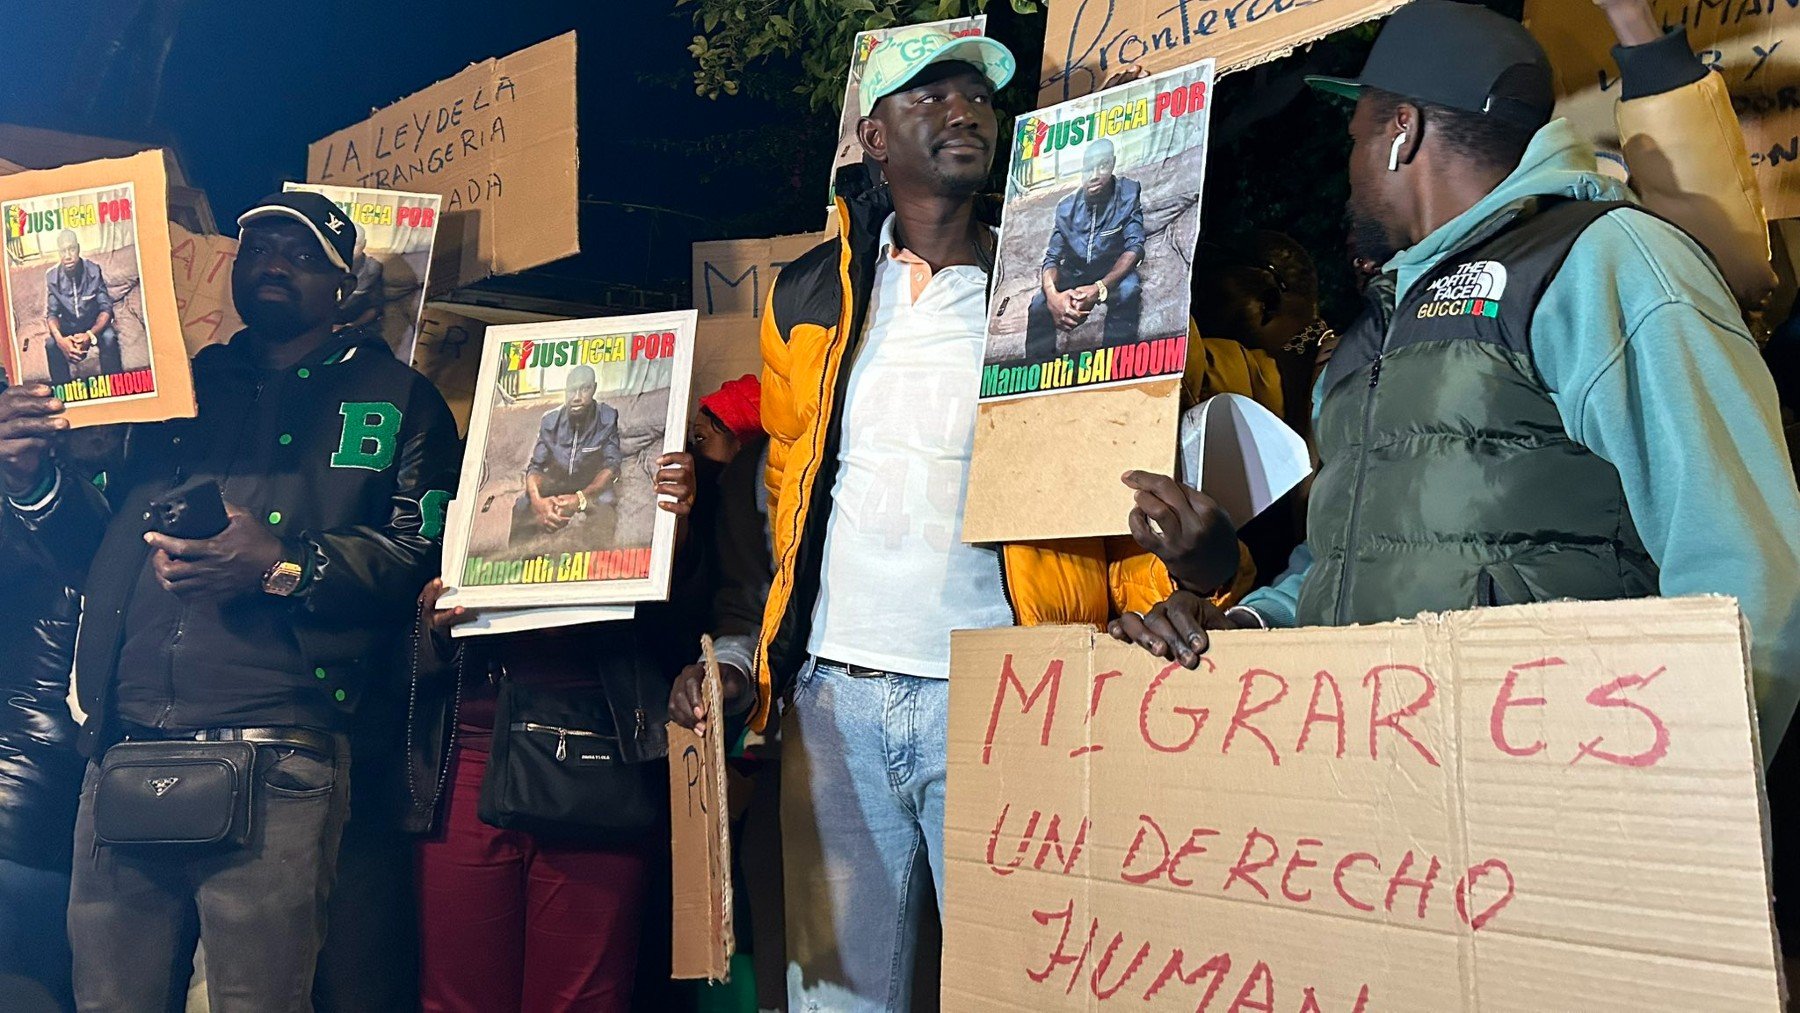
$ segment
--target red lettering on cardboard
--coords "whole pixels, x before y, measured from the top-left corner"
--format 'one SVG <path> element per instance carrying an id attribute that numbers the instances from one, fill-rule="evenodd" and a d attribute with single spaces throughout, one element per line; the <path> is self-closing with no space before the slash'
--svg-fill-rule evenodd
<path id="1" fill-rule="evenodd" d="M 1014 656 L 1010 653 L 1005 656 L 985 734 L 981 761 L 986 766 L 991 760 L 991 753 L 1001 711 L 1009 686 L 1016 692 L 1022 704 L 1021 713 L 1029 714 L 1047 692 L 1048 696 L 1043 717 L 1040 744 L 1048 747 L 1064 663 L 1062 659 L 1052 660 L 1035 688 L 1028 694 L 1013 668 Z"/>
<path id="2" fill-rule="evenodd" d="M 1561 666 L 1567 663 L 1561 658 L 1551 657 L 1523 663 L 1510 668 L 1502 684 L 1490 715 L 1490 736 L 1497 749 L 1509 755 L 1516 757 L 1528 757 L 1544 750 L 1547 745 L 1541 738 L 1529 746 L 1518 747 L 1511 744 L 1505 733 L 1506 712 L 1513 707 L 1544 707 L 1548 701 L 1543 697 L 1514 698 L 1517 681 L 1523 671 Z"/>
<path id="3" fill-rule="evenodd" d="M 1371 759 L 1379 759 L 1377 731 L 1383 727 L 1390 728 L 1404 739 L 1433 767 L 1440 766 L 1438 758 L 1401 723 L 1404 719 L 1416 716 L 1428 707 L 1435 695 L 1435 681 L 1419 667 L 1402 664 L 1387 664 L 1374 667 L 1364 676 L 1363 684 L 1371 690 L 1370 715 L 1368 734 L 1369 755 Z M 1399 709 L 1386 714 L 1381 713 L 1383 674 L 1387 672 L 1407 672 L 1418 676 L 1423 682 L 1423 689 L 1412 702 Z"/>
<path id="4" fill-rule="evenodd" d="M 1251 734 L 1263 744 L 1274 766 L 1280 766 L 1280 757 L 1272 742 L 1264 732 L 1250 723 L 1248 719 L 1278 704 L 1286 697 L 1289 691 L 1289 682 L 1278 673 L 1254 667 L 1240 676 L 1241 689 L 1239 698 L 1221 747 L 1221 753 L 1228 753 L 1235 734 L 1241 729 Z M 1274 679 L 1280 686 L 1272 696 L 1253 705 L 1250 702 L 1256 680 L 1264 676 Z"/>
<path id="5" fill-rule="evenodd" d="M 1305 719 L 1295 749 L 1297 754 L 1305 751 L 1312 726 L 1316 722 L 1332 724 L 1336 726 L 1336 740 L 1334 756 L 1341 759 L 1345 755 L 1346 739 L 1346 727 L 1343 698 L 1338 684 L 1329 671 L 1321 670 L 1314 675 L 1314 684 Z M 1329 688 L 1335 707 L 1334 712 L 1328 714 L 1318 710 L 1321 691 Z"/>

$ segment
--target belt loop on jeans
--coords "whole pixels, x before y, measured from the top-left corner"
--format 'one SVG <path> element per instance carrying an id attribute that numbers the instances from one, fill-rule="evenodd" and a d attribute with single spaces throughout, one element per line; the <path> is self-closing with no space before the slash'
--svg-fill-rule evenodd
<path id="1" fill-rule="evenodd" d="M 815 660 L 817 665 L 834 667 L 842 670 L 852 678 L 867 679 L 873 679 L 886 678 L 890 673 L 884 670 L 851 664 L 817 656 Z"/>

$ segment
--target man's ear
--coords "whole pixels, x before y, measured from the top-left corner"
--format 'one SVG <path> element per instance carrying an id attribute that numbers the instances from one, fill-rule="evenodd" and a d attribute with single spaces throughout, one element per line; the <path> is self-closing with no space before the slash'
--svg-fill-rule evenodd
<path id="1" fill-rule="evenodd" d="M 857 126 L 857 137 L 866 154 L 876 162 L 886 164 L 886 148 L 885 125 L 871 115 L 861 118 Z"/>
<path id="2" fill-rule="evenodd" d="M 1393 116 L 1393 124 L 1405 138 L 1399 145 L 1398 162 L 1403 165 L 1411 165 L 1418 153 L 1424 140 L 1423 114 L 1417 106 L 1409 103 L 1402 102 L 1397 104 Z"/>

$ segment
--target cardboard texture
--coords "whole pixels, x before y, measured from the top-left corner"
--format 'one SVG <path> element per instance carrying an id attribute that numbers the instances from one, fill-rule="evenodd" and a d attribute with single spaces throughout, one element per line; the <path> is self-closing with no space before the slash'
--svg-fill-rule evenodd
<path id="1" fill-rule="evenodd" d="M 432 294 L 467 285 L 492 275 L 517 273 L 579 252 L 579 208 L 576 112 L 576 36 L 570 32 L 500 59 L 488 59 L 374 113 L 371 118 L 309 145 L 306 181 L 367 189 L 386 189 L 441 194 L 443 215 L 430 269 Z"/>
<path id="2" fill-rule="evenodd" d="M 1800 9 L 1789 3 L 1650 0 L 1655 16 L 1666 28 L 1685 27 L 1692 49 L 1723 75 L 1737 111 L 1770 221 L 1800 216 L 1800 43 L 1787 44 L 1800 34 Z M 1567 118 L 1606 153 L 1621 176 L 1623 171 L 1615 108 L 1620 96 L 1619 70 L 1610 53 L 1617 40 L 1602 12 L 1591 3 L 1562 0 L 1527 0 L 1524 20 L 1552 58 L 1559 100 L 1556 115 Z"/>
<path id="3" fill-rule="evenodd" d="M 668 725 L 673 877 L 673 978 L 721 981 L 727 979 L 735 942 L 730 862 L 730 815 L 728 811 L 723 720 L 715 717 L 702 737 L 672 721 Z M 708 715 L 724 714 L 719 669 L 710 637 L 701 638 L 706 672 L 704 690 Z"/>
<path id="4" fill-rule="evenodd" d="M 812 233 L 761 239 L 705 241 L 693 244 L 693 302 L 698 312 L 693 391 L 696 398 L 716 391 L 723 382 L 748 374 L 761 374 L 760 328 L 768 294 L 781 268 L 826 239 L 822 234 Z"/>
<path id="5" fill-rule="evenodd" d="M 1127 534 L 1134 494 L 1120 480 L 1128 469 L 1174 474 L 1180 406 L 1180 380 L 1174 379 L 1130 387 L 1072 391 L 1052 396 L 986 403 L 979 405 L 963 521 L 963 541 L 973 543 Z"/>
<path id="6" fill-rule="evenodd" d="M 238 248 L 237 240 L 225 236 L 196 234 L 173 222 L 170 226 L 173 282 L 183 338 L 190 358 L 207 345 L 228 342 L 244 325 L 236 310 L 231 290 L 231 275 Z"/>
<path id="7" fill-rule="evenodd" d="M 0 236 L 4 236 L 4 263 L 0 273 L 0 296 L 7 322 L 4 356 L 7 376 L 15 382 L 48 382 L 66 404 L 71 427 L 192 417 L 197 413 L 173 277 L 164 152 L 152 150 L 125 157 L 0 176 Z M 52 323 L 75 348 L 68 352 L 55 340 Z"/>
<path id="8" fill-rule="evenodd" d="M 962 1011 L 1130 1008 L 1331 1013 L 1778 1011 L 1781 993 L 1769 898 L 1758 753 L 1748 687 L 1747 634 L 1732 599 L 1696 598 L 1494 608 L 1367 627 L 1217 633 L 1200 670 L 1191 673 L 1081 627 L 955 633 L 950 717 L 943 1008 Z"/>
<path id="9" fill-rule="evenodd" d="M 478 380 L 480 353 L 487 327 L 491 325 L 545 321 L 553 318 L 547 315 L 461 303 L 427 302 L 421 314 L 418 340 L 414 350 L 413 367 L 433 382 L 444 397 L 458 424 L 460 434 L 467 436 L 474 391 Z"/>
<path id="10" fill-rule="evenodd" d="M 1405 0 L 1182 0 L 1056 0 L 1050 4 L 1039 96 L 1039 104 L 1048 105 L 1095 92 L 1125 64 L 1136 64 L 1155 74 L 1208 58 L 1216 59 L 1219 75 L 1284 56 L 1300 46 L 1340 30 L 1389 13 L 1406 3 Z M 1573 0 L 1550 0 L 1558 5 Z"/>

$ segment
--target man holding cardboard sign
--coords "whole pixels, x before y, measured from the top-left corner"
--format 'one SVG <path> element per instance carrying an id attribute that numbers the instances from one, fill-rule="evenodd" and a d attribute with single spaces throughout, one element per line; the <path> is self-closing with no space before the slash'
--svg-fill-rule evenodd
<path id="1" fill-rule="evenodd" d="M 1773 386 L 1719 270 L 1685 233 L 1633 206 L 1625 189 L 1597 172 L 1591 151 L 1564 121 L 1549 122 L 1553 99 L 1547 58 L 1520 24 L 1473 6 L 1439 0 L 1416 0 L 1390 21 L 1357 81 L 1315 80 L 1320 88 L 1355 97 L 1350 207 L 1358 248 L 1382 262 L 1394 285 L 1344 337 L 1315 393 L 1320 470 L 1311 495 L 1308 538 L 1287 574 L 1226 614 L 1182 593 L 1143 617 L 1126 615 L 1112 630 L 1167 658 L 1206 649 L 1205 628 L 1364 624 L 1430 611 L 1567 598 L 1599 599 L 1711 593 L 1736 595 L 1755 632 L 1754 664 L 1765 746 L 1773 751 L 1800 697 L 1800 495 L 1781 444 Z"/>

